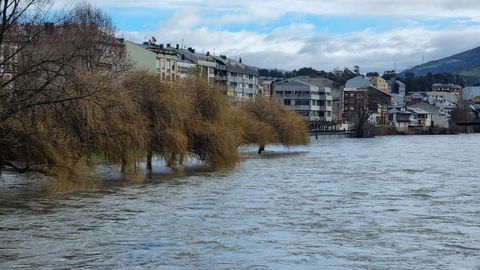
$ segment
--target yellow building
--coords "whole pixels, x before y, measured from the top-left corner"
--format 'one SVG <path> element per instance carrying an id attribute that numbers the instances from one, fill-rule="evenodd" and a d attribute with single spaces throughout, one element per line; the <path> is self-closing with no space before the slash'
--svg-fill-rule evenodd
<path id="1" fill-rule="evenodd" d="M 378 89 L 385 93 L 389 94 L 390 93 L 389 86 L 388 82 L 381 77 L 379 76 L 370 78 L 371 85 Z"/>

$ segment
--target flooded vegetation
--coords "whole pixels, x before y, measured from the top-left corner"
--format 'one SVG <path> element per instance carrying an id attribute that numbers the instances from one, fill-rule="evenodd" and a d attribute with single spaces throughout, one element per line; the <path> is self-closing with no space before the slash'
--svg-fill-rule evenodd
<path id="1" fill-rule="evenodd" d="M 108 181 L 101 181 L 95 191 L 68 193 L 49 192 L 53 180 L 33 174 L 13 174 L 8 172 L 1 175 L 0 206 L 0 269 L 62 268 L 97 268 L 120 269 L 142 268 L 181 269 L 204 268 L 227 269 L 364 269 L 475 269 L 479 266 L 480 190 L 476 145 L 480 139 L 478 135 L 454 136 L 392 136 L 369 139 L 335 139 L 313 140 L 309 146 L 289 149 L 271 145 L 262 155 L 258 155 L 256 147 L 243 149 L 241 166 L 230 171 L 213 172 L 194 165 L 182 172 L 175 173 L 154 159 L 152 177 L 137 184 L 121 180 L 121 175 L 110 175 Z"/>

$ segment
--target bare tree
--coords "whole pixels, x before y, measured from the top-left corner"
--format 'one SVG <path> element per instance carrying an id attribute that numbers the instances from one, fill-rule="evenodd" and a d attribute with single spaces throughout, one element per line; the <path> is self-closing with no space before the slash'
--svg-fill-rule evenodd
<path id="1" fill-rule="evenodd" d="M 44 127 L 54 128 L 51 122 L 55 115 L 67 116 L 74 109 L 87 102 L 98 104 L 107 93 L 112 94 L 115 88 L 108 85 L 124 67 L 123 54 L 123 46 L 115 38 L 115 31 L 109 18 L 100 10 L 82 2 L 70 10 L 53 16 L 49 9 L 51 2 L 44 0 L 18 0 L 16 1 L 1 1 L 0 54 L 0 135 L 0 170 L 5 164 L 20 171 L 32 170 L 30 164 L 34 162 L 51 167 L 58 164 L 60 152 L 72 151 L 66 145 L 73 140 L 66 132 L 53 142 L 45 134 L 53 135 Z M 104 80 L 98 77 L 95 85 L 85 80 L 85 75 L 92 72 L 111 80 Z M 25 163 L 21 169 L 12 161 Z M 55 126 L 59 130 L 65 130 L 64 127 Z M 57 121 L 66 125 L 67 122 Z"/>

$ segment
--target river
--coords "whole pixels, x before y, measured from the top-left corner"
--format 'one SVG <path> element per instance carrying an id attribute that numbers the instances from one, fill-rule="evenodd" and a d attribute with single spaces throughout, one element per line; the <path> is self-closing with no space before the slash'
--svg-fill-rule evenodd
<path id="1" fill-rule="evenodd" d="M 480 135 L 459 135 L 455 136 L 389 136 L 370 139 L 313 139 L 309 146 L 289 149 L 276 146 L 266 147 L 269 152 L 259 157 L 252 148 L 245 155 L 245 159 L 237 169 L 225 172 L 211 172 L 193 171 L 183 176 L 155 174 L 150 182 L 139 184 L 104 185 L 98 191 L 61 194 L 44 191 L 45 179 L 6 173 L 0 177 L 0 269 L 299 269 L 480 269 Z"/>

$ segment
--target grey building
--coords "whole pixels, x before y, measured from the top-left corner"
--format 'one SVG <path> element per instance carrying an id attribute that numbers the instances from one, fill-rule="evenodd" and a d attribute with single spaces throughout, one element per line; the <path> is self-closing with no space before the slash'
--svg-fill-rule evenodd
<path id="1" fill-rule="evenodd" d="M 215 81 L 215 73 L 216 61 L 210 57 L 208 51 L 206 54 L 202 53 L 197 53 L 194 49 L 190 47 L 186 49 L 181 49 L 177 43 L 176 48 L 172 48 L 176 51 L 177 57 L 177 61 L 182 62 L 182 67 L 188 67 L 187 63 L 194 64 L 201 76 L 207 80 L 207 82 L 212 83 Z M 167 48 L 171 48 L 169 44 L 167 44 Z"/>
<path id="2" fill-rule="evenodd" d="M 285 80 L 274 83 L 273 88 L 274 97 L 283 105 L 292 110 L 294 110 L 302 116 L 308 121 L 321 121 L 332 122 L 332 102 L 331 89 L 328 87 L 322 87 L 299 80 L 295 79 L 287 79 Z"/>
<path id="3" fill-rule="evenodd" d="M 258 83 L 259 85 L 259 73 L 256 68 L 243 64 L 241 59 L 238 61 L 228 58 L 224 55 L 217 56 L 209 55 L 216 63 L 215 68 L 215 78 L 216 82 L 223 86 L 224 89 L 228 96 L 234 100 L 239 102 L 253 98 L 258 94 L 259 90 Z"/>
<path id="4" fill-rule="evenodd" d="M 341 87 L 335 82 L 327 78 L 321 77 L 298 76 L 293 78 L 302 81 L 321 87 L 326 87 L 330 88 L 331 92 L 332 102 L 332 122 L 338 123 L 343 121 L 343 88 Z"/>
<path id="5" fill-rule="evenodd" d="M 390 93 L 395 99 L 396 104 L 399 105 L 404 105 L 405 101 L 406 89 L 406 85 L 402 82 L 394 78 L 392 78 L 389 82 Z"/>

